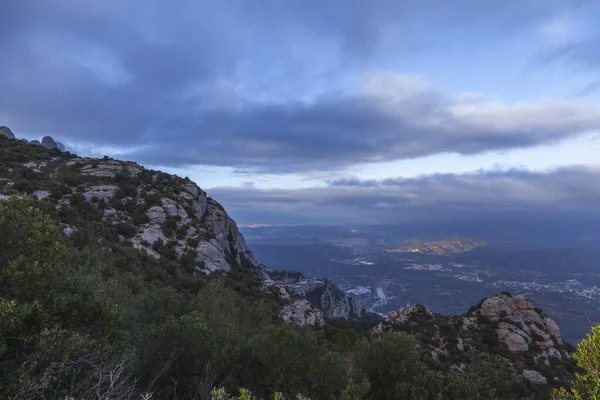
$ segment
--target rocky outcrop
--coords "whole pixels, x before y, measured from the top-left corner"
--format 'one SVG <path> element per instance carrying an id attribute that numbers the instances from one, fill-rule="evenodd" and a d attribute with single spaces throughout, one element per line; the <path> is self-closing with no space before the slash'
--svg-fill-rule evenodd
<path id="1" fill-rule="evenodd" d="M 98 199 L 102 198 L 108 200 L 114 196 L 118 188 L 116 185 L 97 185 L 95 186 L 91 186 L 85 190 L 84 195 L 87 201 L 90 202 L 93 198 Z"/>
<path id="2" fill-rule="evenodd" d="M 161 172 L 148 170 L 133 162 L 121 161 L 108 158 L 99 159 L 70 157 L 62 164 L 56 163 L 56 171 L 46 171 L 47 163 L 22 163 L 38 173 L 47 173 L 49 180 L 61 173 L 60 169 L 66 168 L 73 184 L 62 188 L 63 194 L 58 203 L 69 203 L 75 194 L 82 194 L 91 207 L 98 209 L 103 222 L 114 227 L 120 240 L 129 242 L 137 249 L 144 250 L 150 255 L 156 258 L 166 257 L 173 261 L 181 261 L 185 255 L 185 266 L 188 271 L 198 271 L 209 273 L 220 270 L 229 270 L 235 265 L 258 266 L 254 256 L 249 249 L 236 224 L 217 201 L 207 198 L 206 193 L 190 180 Z M 55 148 L 56 144 L 51 137 L 45 137 L 42 143 L 46 148 Z M 44 198 L 48 198 L 51 193 L 47 190 L 29 194 Z"/>
<path id="3" fill-rule="evenodd" d="M 280 312 L 280 316 L 284 321 L 294 323 L 303 326 L 307 325 L 314 326 L 323 326 L 325 323 L 324 317 L 322 311 L 313 307 L 306 299 L 299 299 L 286 304 Z"/>
<path id="4" fill-rule="evenodd" d="M 40 141 L 36 140 L 31 140 L 29 143 L 29 144 L 34 145 L 39 145 L 41 144 Z"/>
<path id="5" fill-rule="evenodd" d="M 47 149 L 49 149 L 58 148 L 57 144 L 51 136 L 46 136 L 42 138 L 41 145 Z"/>
<path id="6" fill-rule="evenodd" d="M 5 136 L 11 139 L 15 139 L 15 136 L 13 132 L 6 126 L 0 126 L 0 135 Z"/>
<path id="7" fill-rule="evenodd" d="M 434 315 L 432 311 L 426 306 L 418 304 L 407 304 L 406 306 L 401 308 L 397 311 L 390 312 L 383 322 L 379 325 L 382 327 L 386 325 L 391 326 L 397 326 L 403 324 L 409 323 L 416 316 L 421 315 L 428 319 L 433 319 Z"/>
<path id="8" fill-rule="evenodd" d="M 550 336 L 555 338 L 559 344 L 563 345 L 563 341 L 561 337 L 560 330 L 560 329 L 557 323 L 549 317 L 547 317 L 547 316 L 543 318 L 543 324 L 546 328 L 546 329 Z"/>
<path id="9" fill-rule="evenodd" d="M 519 334 L 513 331 L 509 328 L 499 328 L 496 332 L 501 342 L 505 344 L 508 350 L 512 352 L 527 352 L 529 349 L 528 343 L 526 337 Z"/>
<path id="10" fill-rule="evenodd" d="M 363 315 L 364 311 L 356 297 L 347 294 L 342 291 L 336 286 L 329 282 L 324 285 L 314 289 L 305 293 L 306 298 L 313 306 L 322 310 L 325 319 L 330 320 L 340 319 L 349 320 L 359 318 Z"/>
<path id="11" fill-rule="evenodd" d="M 165 222 L 166 220 L 166 213 L 163 207 L 159 206 L 153 206 L 147 210 L 146 214 L 150 220 L 150 222 L 157 224 L 161 224 Z"/>
<path id="12" fill-rule="evenodd" d="M 182 204 L 180 204 L 176 201 L 168 198 L 162 198 L 161 200 L 163 209 L 168 215 L 173 217 L 177 216 L 186 222 L 189 218 L 189 217 Z"/>
<path id="13" fill-rule="evenodd" d="M 421 350 L 438 359 L 443 355 L 452 357 L 456 362 L 455 368 L 463 369 L 462 365 L 469 365 L 470 349 L 501 355 L 506 359 L 506 363 L 512 365 L 523 379 L 535 384 L 546 384 L 549 380 L 562 382 L 566 379 L 564 363 L 574 363 L 568 349 L 563 343 L 558 325 L 549 316 L 545 315 L 529 300 L 522 296 L 513 296 L 509 294 L 499 294 L 485 299 L 465 315 L 448 317 L 434 313 L 424 305 L 409 305 L 388 314 L 387 318 L 372 331 L 376 334 L 382 334 L 388 331 L 402 331 L 412 334 L 420 345 Z"/>
<path id="14" fill-rule="evenodd" d="M 534 370 L 529 370 L 525 369 L 522 373 L 523 378 L 528 381 L 534 384 L 542 385 L 547 384 L 547 380 L 543 375 L 538 372 Z"/>
<path id="15" fill-rule="evenodd" d="M 91 163 L 83 167 L 81 171 L 83 174 L 92 176 L 110 178 L 114 178 L 125 169 L 130 176 L 137 176 L 142 172 L 143 168 L 137 164 L 132 162 L 128 162 L 106 159 L 101 160 L 95 160 Z"/>
<path id="16" fill-rule="evenodd" d="M 64 144 L 60 142 L 56 142 L 56 145 L 59 150 L 64 151 L 66 150 L 66 148 Z"/>
<path id="17" fill-rule="evenodd" d="M 212 198 L 206 199 L 206 209 L 202 221 L 208 232 L 212 233 L 223 253 L 229 253 L 233 255 L 238 263 L 242 263 L 242 257 L 256 267 L 258 264 L 252 252 L 248 249 L 247 245 L 236 224 L 227 214 L 222 206 Z"/>
<path id="18" fill-rule="evenodd" d="M 559 328 L 555 321 L 534 307 L 533 303 L 523 296 L 511 296 L 507 294 L 501 294 L 484 300 L 476 313 L 495 322 L 499 320 L 497 332 L 499 339 L 508 347 L 509 351 L 520 352 L 527 352 L 532 341 L 543 349 L 543 356 L 547 357 L 556 356 L 555 347 L 563 344 Z"/>
<path id="19" fill-rule="evenodd" d="M 218 241 L 212 238 L 210 241 L 204 241 L 200 243 L 196 249 L 197 254 L 196 261 L 198 264 L 203 266 L 203 269 L 209 272 L 213 272 L 219 270 L 230 270 L 231 266 L 227 260 L 227 255 L 220 245 Z"/>

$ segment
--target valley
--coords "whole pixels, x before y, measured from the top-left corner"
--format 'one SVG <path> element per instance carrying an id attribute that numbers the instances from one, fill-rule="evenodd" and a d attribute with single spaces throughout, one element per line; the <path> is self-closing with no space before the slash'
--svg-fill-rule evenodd
<path id="1" fill-rule="evenodd" d="M 409 303 L 425 304 L 435 312 L 452 315 L 462 314 L 484 297 L 503 292 L 524 295 L 543 307 L 559 324 L 567 341 L 576 342 L 582 339 L 593 324 L 600 322 L 600 273 L 596 273 L 600 252 L 592 249 L 562 249 L 500 245 L 472 245 L 470 251 L 462 251 L 454 242 L 481 244 L 483 240 L 452 237 L 432 242 L 412 240 L 420 246 L 399 251 L 393 239 L 393 228 L 387 227 L 379 236 L 372 230 L 345 229 L 340 227 L 243 227 L 242 231 L 260 261 L 272 268 L 298 271 L 309 277 L 327 277 L 345 291 L 358 297 L 364 307 L 384 315 Z M 455 253 L 436 254 L 437 249 L 429 243 L 445 243 L 446 248 L 457 248 Z"/>

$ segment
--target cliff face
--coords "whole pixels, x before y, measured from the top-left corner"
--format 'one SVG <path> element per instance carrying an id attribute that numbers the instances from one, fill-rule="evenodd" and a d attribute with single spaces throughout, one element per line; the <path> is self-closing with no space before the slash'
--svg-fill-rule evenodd
<path id="1" fill-rule="evenodd" d="M 306 298 L 313 306 L 322 310 L 325 319 L 330 320 L 340 319 L 349 320 L 359 318 L 364 315 L 364 311 L 356 297 L 348 295 L 342 291 L 336 286 L 329 282 L 322 286 L 310 291 L 305 294 Z"/>
<path id="2" fill-rule="evenodd" d="M 294 323 L 301 326 L 309 325 L 312 326 L 321 326 L 325 325 L 325 320 L 323 311 L 314 307 L 305 299 L 297 299 L 290 302 L 284 306 L 280 312 L 280 316 L 284 321 Z"/>
<path id="3" fill-rule="evenodd" d="M 424 352 L 459 369 L 467 368 L 474 353 L 481 352 L 501 356 L 507 364 L 511 364 L 524 379 L 534 384 L 564 382 L 573 370 L 574 364 L 567 345 L 563 343 L 558 325 L 531 302 L 522 296 L 512 296 L 504 293 L 485 299 L 463 316 L 446 316 L 435 314 L 424 305 L 408 305 L 389 314 L 386 319 L 373 330 L 376 335 L 388 331 L 405 331 L 414 336 Z"/>

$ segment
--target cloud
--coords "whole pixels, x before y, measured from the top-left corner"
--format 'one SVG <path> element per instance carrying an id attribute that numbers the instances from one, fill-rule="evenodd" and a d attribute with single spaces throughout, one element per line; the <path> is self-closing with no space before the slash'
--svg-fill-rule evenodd
<path id="1" fill-rule="evenodd" d="M 538 2 L 511 1 L 484 5 L 474 0 L 461 0 L 453 3 L 396 1 L 361 2 L 357 1 L 301 2 L 263 1 L 258 8 L 253 1 L 199 2 L 184 0 L 175 7 L 167 1 L 62 0 L 48 4 L 26 0 L 0 5 L 0 14 L 8 16 L 0 28 L 2 54 L 11 55 L 2 60 L 0 113 L 15 132 L 33 136 L 49 134 L 83 148 L 103 146 L 145 163 L 175 167 L 198 164 L 228 166 L 247 171 L 279 173 L 339 168 L 359 163 L 395 160 L 449 152 L 469 154 L 550 143 L 600 128 L 600 107 L 592 103 L 549 98 L 517 103 L 488 99 L 480 94 L 445 93 L 422 77 L 373 70 L 380 57 L 393 51 L 413 55 L 435 47 L 447 30 L 456 40 L 475 31 L 481 39 L 539 24 L 568 3 L 562 1 Z M 432 35 L 431 26 L 444 27 Z M 383 46 L 393 41 L 393 48 Z"/>
<path id="2" fill-rule="evenodd" d="M 501 215 L 516 218 L 526 215 L 546 215 L 549 219 L 566 213 L 572 216 L 584 214 L 598 216 L 597 204 L 600 199 L 600 168 L 580 167 L 575 166 L 542 172 L 510 169 L 464 174 L 437 174 L 408 179 L 402 178 L 363 181 L 355 178 L 342 179 L 331 182 L 328 186 L 291 190 L 223 187 L 211 189 L 209 194 L 220 200 L 232 214 L 243 222 L 366 222 L 377 223 L 428 220 L 456 220 L 467 221 L 476 218 L 493 218 Z"/>
<path id="3" fill-rule="evenodd" d="M 566 64 L 572 73 L 591 73 L 597 77 L 600 70 L 600 30 L 597 23 L 597 16 L 600 11 L 600 5 L 596 2 L 584 2 L 573 8 L 574 12 L 570 15 L 563 12 L 541 24 L 541 32 L 548 38 L 553 40 L 555 45 L 548 48 L 539 56 L 539 61 L 546 64 L 550 62 L 560 62 Z M 577 13 L 578 18 L 572 18 Z"/>
<path id="4" fill-rule="evenodd" d="M 597 73 L 600 69 L 600 34 L 599 36 L 591 37 L 567 43 L 547 53 L 544 58 L 548 60 L 560 60 L 575 68 L 580 71 L 585 70 L 591 71 Z"/>

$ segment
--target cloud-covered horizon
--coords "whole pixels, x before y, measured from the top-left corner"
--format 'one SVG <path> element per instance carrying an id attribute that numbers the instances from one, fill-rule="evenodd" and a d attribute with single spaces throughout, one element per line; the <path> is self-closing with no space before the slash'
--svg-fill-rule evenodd
<path id="1" fill-rule="evenodd" d="M 179 167 L 201 164 L 249 169 L 255 172 L 284 173 L 340 168 L 365 163 L 410 159 L 441 153 L 475 154 L 555 143 L 600 130 L 600 103 L 587 98 L 573 99 L 557 94 L 510 100 L 470 89 L 448 90 L 426 73 L 412 73 L 416 66 L 397 71 L 403 57 L 457 57 L 485 50 L 485 40 L 498 40 L 499 35 L 516 38 L 530 33 L 565 9 L 578 11 L 586 1 L 532 1 L 482 5 L 470 0 L 461 0 L 447 7 L 438 2 L 379 1 L 367 6 L 364 2 L 266 2 L 257 7 L 248 2 L 204 3 L 185 1 L 178 8 L 165 1 L 86 1 L 63 0 L 47 5 L 26 1 L 3 4 L 0 9 L 7 22 L 2 25 L 2 54 L 8 54 L 0 75 L 0 118 L 16 132 L 37 136 L 49 134 L 82 149 L 111 148 L 143 163 Z M 600 54 L 587 40 L 557 46 L 554 57 L 593 63 Z M 444 28 L 432 36 L 428 29 L 436 24 Z"/>
<path id="2" fill-rule="evenodd" d="M 353 178 L 338 179 L 325 186 L 297 189 L 260 189 L 249 186 L 241 187 L 219 187 L 210 189 L 208 193 L 219 201 L 236 217 L 243 223 L 268 222 L 305 223 L 390 223 L 424 221 L 467 221 L 506 218 L 518 219 L 524 216 L 545 216 L 549 219 L 556 218 L 589 216 L 600 217 L 598 202 L 600 198 L 600 167 L 572 166 L 543 172 L 513 169 L 494 171 L 482 171 L 464 174 L 443 173 L 412 178 L 395 178 L 380 180 L 364 180 Z"/>

